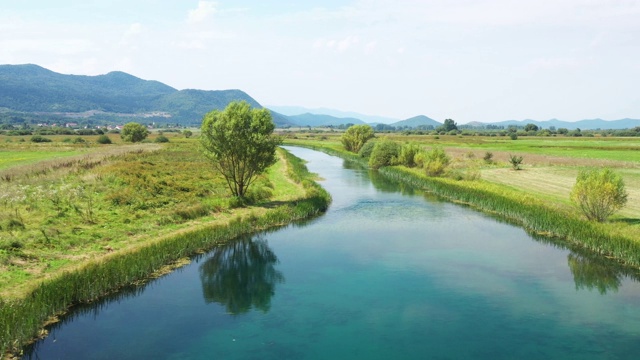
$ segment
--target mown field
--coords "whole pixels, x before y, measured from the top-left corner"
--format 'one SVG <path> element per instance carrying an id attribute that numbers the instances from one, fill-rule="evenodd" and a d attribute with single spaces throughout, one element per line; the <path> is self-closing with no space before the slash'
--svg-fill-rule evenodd
<path id="1" fill-rule="evenodd" d="M 222 223 L 239 214 L 259 215 L 266 208 L 303 196 L 305 191 L 288 177 L 284 162 L 278 162 L 256 184 L 250 196 L 255 200 L 255 205 L 242 208 L 229 196 L 225 182 L 214 174 L 208 161 L 199 151 L 198 140 L 175 133 L 166 133 L 170 143 L 153 143 L 158 134 L 152 134 L 145 143 L 123 144 L 118 135 L 110 135 L 114 144 L 102 145 L 96 143 L 97 136 L 84 136 L 84 142 L 72 143 L 64 136 L 46 136 L 54 141 L 46 143 L 31 143 L 28 137 L 0 136 L 0 240 L 0 298 L 9 299 L 22 297 L 43 280 L 79 266 L 85 262 L 141 246 L 161 236 L 185 230 L 203 223 L 211 224 Z"/>
<path id="2" fill-rule="evenodd" d="M 452 160 L 447 171 L 452 178 L 467 178 L 466 174 L 471 173 L 478 177 L 473 182 L 461 180 L 468 187 L 482 188 L 494 194 L 508 192 L 509 196 L 517 201 L 519 196 L 527 196 L 549 206 L 561 216 L 581 217 L 580 211 L 570 202 L 569 195 L 580 169 L 609 167 L 623 176 L 629 196 L 627 205 L 606 223 L 596 225 L 609 234 L 624 236 L 640 244 L 640 139 L 634 138 L 592 137 L 577 138 L 560 136 L 556 137 L 520 137 L 516 140 L 512 140 L 507 137 L 493 137 L 446 135 L 420 135 L 382 134 L 377 133 L 374 142 L 386 137 L 401 144 L 414 143 L 425 149 L 442 148 Z M 344 151 L 340 141 L 341 134 L 336 132 L 325 133 L 285 133 L 286 143 L 322 147 L 339 151 Z M 509 162 L 510 155 L 523 156 L 522 170 L 514 171 Z M 492 153 L 491 161 L 483 160 L 487 153 Z M 421 169 L 412 169 L 413 173 L 425 175 Z"/>

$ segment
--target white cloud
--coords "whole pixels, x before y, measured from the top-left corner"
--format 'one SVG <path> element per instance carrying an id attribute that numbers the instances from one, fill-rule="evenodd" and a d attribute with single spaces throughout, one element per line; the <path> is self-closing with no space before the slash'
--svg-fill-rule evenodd
<path id="1" fill-rule="evenodd" d="M 135 39 L 136 38 L 141 34 L 144 32 L 145 28 L 139 23 L 135 23 L 130 25 L 128 29 L 123 33 L 122 39 L 120 43 L 123 45 L 131 45 Z"/>
<path id="2" fill-rule="evenodd" d="M 216 7 L 217 3 L 210 1 L 199 1 L 196 9 L 189 11 L 187 23 L 192 24 L 201 23 L 216 12 Z"/>
<path id="3" fill-rule="evenodd" d="M 590 64 L 591 60 L 587 58 L 579 58 L 557 57 L 546 57 L 544 58 L 540 58 L 534 59 L 527 64 L 524 68 L 533 71 L 565 70 L 575 70 L 573 71 L 581 70 Z"/>
<path id="4" fill-rule="evenodd" d="M 328 49 L 333 50 L 339 52 L 343 52 L 348 50 L 354 47 L 360 43 L 359 37 L 354 35 L 350 35 L 339 39 L 316 39 L 313 45 L 314 48 L 319 49 Z M 365 47 L 375 47 L 375 43 L 370 43 Z"/>
<path id="5" fill-rule="evenodd" d="M 365 54 L 372 54 L 375 50 L 377 46 L 377 41 L 371 41 L 365 45 Z"/>

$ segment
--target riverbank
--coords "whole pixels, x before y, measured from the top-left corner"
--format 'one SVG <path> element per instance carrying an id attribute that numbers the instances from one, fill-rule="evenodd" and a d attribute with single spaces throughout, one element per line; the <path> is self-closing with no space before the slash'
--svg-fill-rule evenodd
<path id="1" fill-rule="evenodd" d="M 300 160 L 283 151 L 279 151 L 280 161 L 268 172 L 271 183 L 271 196 L 250 207 L 226 209 L 223 213 L 216 212 L 215 216 L 199 216 L 192 220 L 180 223 L 179 230 L 174 226 L 166 226 L 164 232 L 159 230 L 137 235 L 126 245 L 123 241 L 119 249 L 95 254 L 89 258 L 64 267 L 42 279 L 42 283 L 34 288 L 25 284 L 22 288 L 22 297 L 17 291 L 10 297 L 4 296 L 0 303 L 0 344 L 1 354 L 15 353 L 27 342 L 35 337 L 47 335 L 42 329 L 43 324 L 56 320 L 56 316 L 74 304 L 89 302 L 126 286 L 143 282 L 187 261 L 189 256 L 203 251 L 238 236 L 286 224 L 313 216 L 326 210 L 331 198 L 313 179 Z"/>
<path id="2" fill-rule="evenodd" d="M 389 166 L 377 170 L 385 176 L 425 190 L 451 201 L 469 206 L 478 210 L 498 216 L 522 227 L 534 234 L 555 238 L 565 242 L 572 247 L 580 247 L 606 257 L 614 259 L 623 265 L 632 267 L 636 269 L 640 268 L 640 240 L 637 235 L 637 225 L 631 221 L 603 223 L 596 223 L 585 220 L 572 208 L 562 201 L 549 201 L 550 197 L 539 197 L 516 188 L 483 180 L 457 180 L 449 178 L 431 177 L 427 176 L 423 169 L 409 168 L 402 166 Z M 354 161 L 366 166 L 368 160 L 344 150 L 334 141 L 320 142 L 316 141 L 310 142 L 289 139 L 285 143 L 314 149 Z"/>

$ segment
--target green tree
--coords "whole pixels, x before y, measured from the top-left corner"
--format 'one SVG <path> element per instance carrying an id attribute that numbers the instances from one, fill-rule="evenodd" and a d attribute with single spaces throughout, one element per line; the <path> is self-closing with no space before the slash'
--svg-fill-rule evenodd
<path id="1" fill-rule="evenodd" d="M 442 148 L 436 147 L 431 150 L 427 152 L 420 154 L 418 162 L 423 164 L 425 171 L 428 176 L 433 176 L 435 177 L 443 175 L 451 161 L 451 159 L 445 152 Z"/>
<path id="2" fill-rule="evenodd" d="M 415 167 L 416 163 L 415 158 L 418 153 L 420 153 L 421 149 L 417 144 L 413 144 L 404 144 L 400 150 L 398 157 L 398 163 L 405 166 L 410 167 Z"/>
<path id="3" fill-rule="evenodd" d="M 609 169 L 598 169 L 584 170 L 579 173 L 575 184 L 571 192 L 570 197 L 588 219 L 600 222 L 606 221 L 608 217 L 625 205 L 628 199 L 628 195 L 626 191 L 624 182 L 621 176 Z"/>
<path id="4" fill-rule="evenodd" d="M 401 146 L 393 141 L 388 139 L 384 139 L 375 143 L 374 147 L 369 158 L 369 166 L 373 169 L 378 169 L 383 166 L 388 166 L 397 164 L 397 159 L 401 149 Z"/>
<path id="5" fill-rule="evenodd" d="M 121 131 L 121 137 L 123 141 L 128 142 L 139 142 L 143 140 L 148 136 L 149 132 L 147 128 L 143 125 L 135 122 L 131 122 L 126 124 L 125 124 Z"/>
<path id="6" fill-rule="evenodd" d="M 362 124 L 363 125 L 354 125 L 348 128 L 342 136 L 341 139 L 342 143 L 346 150 L 357 153 L 367 141 L 374 137 L 374 131 L 371 126 Z"/>
<path id="7" fill-rule="evenodd" d="M 276 147 L 281 143 L 281 139 L 272 135 L 275 126 L 270 113 L 267 109 L 252 109 L 246 101 L 232 102 L 222 111 L 214 110 L 205 115 L 202 122 L 200 139 L 206 155 L 212 160 L 213 166 L 224 178 L 233 196 L 244 198 L 247 190 L 257 177 L 276 162 Z"/>
<path id="8" fill-rule="evenodd" d="M 531 131 L 538 131 L 539 129 L 539 127 L 537 125 L 530 123 L 524 127 L 524 130 L 528 132 Z"/>
<path id="9" fill-rule="evenodd" d="M 188 130 L 185 130 L 182 132 L 185 137 L 185 138 L 189 138 L 193 135 L 192 131 Z"/>

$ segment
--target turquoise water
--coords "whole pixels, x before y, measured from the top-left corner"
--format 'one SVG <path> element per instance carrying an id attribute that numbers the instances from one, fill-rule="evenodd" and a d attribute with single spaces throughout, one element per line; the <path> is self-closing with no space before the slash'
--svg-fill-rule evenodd
<path id="1" fill-rule="evenodd" d="M 636 276 L 596 259 L 529 236 L 523 230 L 460 206 L 440 201 L 410 188 L 399 186 L 343 160 L 310 150 L 295 148 L 292 152 L 309 161 L 308 168 L 323 178 L 322 184 L 333 196 L 332 208 L 322 217 L 275 231 L 244 238 L 194 259 L 191 264 L 145 286 L 123 292 L 90 307 L 79 308 L 52 328 L 50 336 L 28 350 L 26 358 L 55 359 L 512 359 L 636 359 L 640 351 L 640 287 Z"/>

